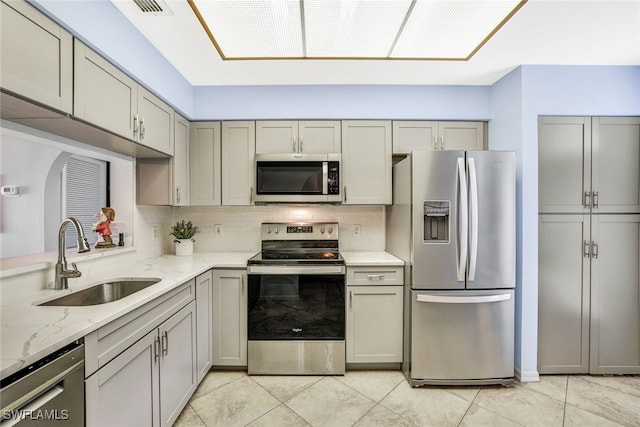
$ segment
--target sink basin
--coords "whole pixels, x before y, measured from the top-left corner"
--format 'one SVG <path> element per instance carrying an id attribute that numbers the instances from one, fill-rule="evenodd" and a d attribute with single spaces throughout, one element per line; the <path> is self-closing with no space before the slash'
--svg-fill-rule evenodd
<path id="1" fill-rule="evenodd" d="M 161 281 L 159 278 L 134 278 L 132 279 L 119 279 L 99 284 L 83 290 L 69 294 L 59 298 L 38 304 L 40 306 L 87 306 L 103 304 L 119 300 Z"/>

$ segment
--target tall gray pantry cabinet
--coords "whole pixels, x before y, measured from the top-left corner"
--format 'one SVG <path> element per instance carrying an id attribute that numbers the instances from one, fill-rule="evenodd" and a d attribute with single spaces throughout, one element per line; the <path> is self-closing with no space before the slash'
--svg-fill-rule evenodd
<path id="1" fill-rule="evenodd" d="M 538 369 L 540 373 L 640 374 L 640 117 L 540 117 L 539 122 L 539 281 Z"/>

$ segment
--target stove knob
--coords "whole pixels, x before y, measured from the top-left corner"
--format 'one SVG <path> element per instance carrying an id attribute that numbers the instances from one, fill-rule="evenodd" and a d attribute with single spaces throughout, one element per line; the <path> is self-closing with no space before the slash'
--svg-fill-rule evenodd
<path id="1" fill-rule="evenodd" d="M 333 233 L 333 228 L 331 227 L 328 228 L 328 233 L 331 234 Z"/>
<path id="2" fill-rule="evenodd" d="M 325 229 L 326 228 L 322 227 L 320 229 L 321 234 L 324 234 L 325 233 Z"/>
<path id="3" fill-rule="evenodd" d="M 278 234 L 280 232 L 279 227 L 276 227 L 275 229 L 275 233 Z"/>
<path id="4" fill-rule="evenodd" d="M 267 229 L 267 234 L 271 234 L 272 233 L 272 229 L 273 228 L 269 227 Z"/>

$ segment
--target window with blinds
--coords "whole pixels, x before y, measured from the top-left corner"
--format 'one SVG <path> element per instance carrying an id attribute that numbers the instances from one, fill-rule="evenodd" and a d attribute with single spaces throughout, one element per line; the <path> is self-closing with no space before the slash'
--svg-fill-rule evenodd
<path id="1" fill-rule="evenodd" d="M 97 217 L 102 207 L 108 206 L 108 185 L 107 180 L 108 162 L 80 156 L 74 155 L 68 161 L 62 172 L 62 218 L 73 217 L 79 220 L 82 225 L 85 236 L 92 245 L 96 243 L 98 237 L 96 233 L 92 231 L 93 224 L 99 221 Z M 76 233 L 73 227 L 66 227 L 66 248 L 77 247 Z"/>

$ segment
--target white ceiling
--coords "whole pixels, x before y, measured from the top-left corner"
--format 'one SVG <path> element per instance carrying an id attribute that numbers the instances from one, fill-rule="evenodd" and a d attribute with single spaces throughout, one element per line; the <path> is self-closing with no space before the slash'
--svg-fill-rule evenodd
<path id="1" fill-rule="evenodd" d="M 175 67 L 193 85 L 266 85 L 289 84 L 415 84 L 450 85 L 490 85 L 521 64 L 568 65 L 640 65 L 640 0 L 530 0 L 468 61 L 332 60 L 231 60 L 223 61 L 202 28 L 186 0 L 164 0 L 174 15 L 143 15 L 132 0 L 111 0 L 140 31 Z"/>

